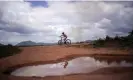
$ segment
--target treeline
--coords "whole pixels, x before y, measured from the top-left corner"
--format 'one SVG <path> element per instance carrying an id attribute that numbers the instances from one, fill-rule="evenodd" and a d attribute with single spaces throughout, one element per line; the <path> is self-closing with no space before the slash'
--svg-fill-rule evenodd
<path id="1" fill-rule="evenodd" d="M 4 45 L 1 44 L 0 47 L 0 58 L 1 58 L 13 55 L 18 53 L 22 50 L 20 49 L 19 48 L 19 47 L 11 45 L 12 44 Z"/>
<path id="2" fill-rule="evenodd" d="M 109 47 L 109 46 L 113 47 L 111 46 L 116 47 L 129 48 L 133 48 L 133 29 L 130 33 L 129 31 L 129 35 L 127 36 L 122 37 L 117 35 L 114 37 L 106 36 L 106 38 L 101 39 L 100 37 L 99 39 L 94 41 L 93 44 L 94 47 Z"/>

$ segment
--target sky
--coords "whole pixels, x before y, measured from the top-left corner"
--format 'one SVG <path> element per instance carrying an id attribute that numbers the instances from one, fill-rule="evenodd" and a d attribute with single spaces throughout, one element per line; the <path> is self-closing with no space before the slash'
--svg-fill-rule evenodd
<path id="1" fill-rule="evenodd" d="M 88 40 L 92 40 L 100 38 L 105 38 L 106 34 L 107 35 L 114 37 L 116 35 L 122 36 L 126 36 L 133 28 L 133 2 L 131 1 L 25 1 L 21 0 L 19 1 L 0 1 L 0 43 L 7 44 L 16 44 L 22 41 L 26 41 L 31 40 L 31 41 L 49 43 L 53 43 L 57 42 L 60 38 L 61 33 L 64 32 L 68 35 L 68 38 L 72 40 L 72 42 Z"/>

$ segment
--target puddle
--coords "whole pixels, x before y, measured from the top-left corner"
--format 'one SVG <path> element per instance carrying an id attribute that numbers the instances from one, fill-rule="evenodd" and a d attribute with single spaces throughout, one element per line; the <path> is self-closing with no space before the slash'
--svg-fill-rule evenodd
<path id="1" fill-rule="evenodd" d="M 103 61 L 102 62 L 98 61 L 93 58 L 89 57 L 78 57 L 80 58 L 76 58 L 72 60 L 68 61 L 68 64 L 66 68 L 64 68 L 64 62 L 57 63 L 53 64 L 48 64 L 40 65 L 32 66 L 28 66 L 17 69 L 11 73 L 11 75 L 18 76 L 35 76 L 39 77 L 52 76 L 64 75 L 78 73 L 87 73 L 92 72 L 101 68 L 108 67 L 133 67 L 133 64 L 125 62 L 126 61 L 122 61 L 119 63 L 113 62 L 109 64 L 107 62 Z"/>

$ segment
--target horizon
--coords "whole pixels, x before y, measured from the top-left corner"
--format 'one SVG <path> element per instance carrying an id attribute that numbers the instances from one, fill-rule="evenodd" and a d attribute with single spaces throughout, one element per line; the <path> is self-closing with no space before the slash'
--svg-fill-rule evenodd
<path id="1" fill-rule="evenodd" d="M 51 44 L 57 44 L 57 42 L 45 42 L 47 43 L 43 42 L 36 42 L 31 40 L 27 40 L 27 41 L 22 41 L 15 44 L 9 43 L 5 44 L 1 43 L 0 44 L 5 45 L 10 45 L 8 44 L 13 45 L 14 45 L 14 46 L 18 44 L 24 42 L 26 42 L 31 41 L 29 42 L 39 43 L 48 44 L 46 43 Z M 78 41 L 81 42 L 89 41 L 87 40 L 83 41 Z M 90 41 L 94 41 L 95 40 L 88 40 Z M 74 43 L 78 43 L 76 42 L 71 42 Z"/>
<path id="2" fill-rule="evenodd" d="M 14 45 L 20 42 L 24 41 L 28 41 L 48 43 L 57 43 L 62 32 L 65 32 L 68 36 L 68 37 L 72 42 L 76 42 L 88 40 L 94 40 L 100 38 L 105 38 L 106 36 L 107 35 L 113 37 L 117 35 L 120 36 L 127 36 L 129 31 L 133 30 L 133 22 L 132 24 L 133 16 L 133 1 L 81 1 L 31 1 L 25 1 L 21 0 L 23 1 L 0 1 L 0 43 L 5 44 L 12 44 Z"/>

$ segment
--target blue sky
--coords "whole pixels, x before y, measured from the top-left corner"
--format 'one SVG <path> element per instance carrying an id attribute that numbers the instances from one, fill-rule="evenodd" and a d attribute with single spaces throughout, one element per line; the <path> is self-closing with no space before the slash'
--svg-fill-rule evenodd
<path id="1" fill-rule="evenodd" d="M 44 7 L 48 7 L 48 5 L 47 1 L 28 1 L 26 2 L 30 2 L 32 7 L 36 7 L 40 6 Z"/>

